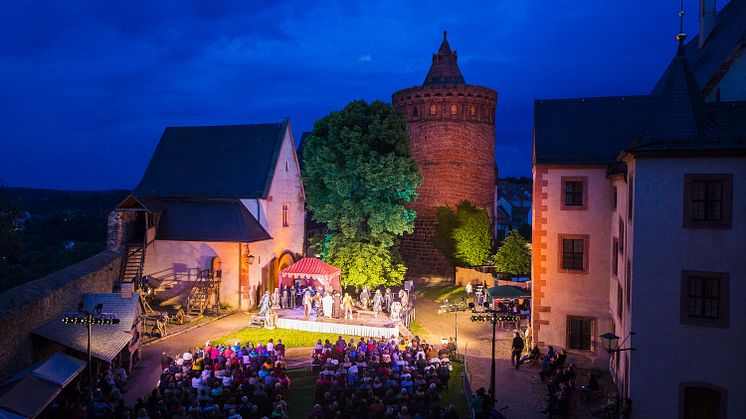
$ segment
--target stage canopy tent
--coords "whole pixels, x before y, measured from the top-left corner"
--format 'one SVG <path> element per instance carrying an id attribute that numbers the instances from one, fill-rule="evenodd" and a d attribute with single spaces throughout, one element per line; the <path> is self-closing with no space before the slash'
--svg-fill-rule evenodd
<path id="1" fill-rule="evenodd" d="M 341 270 L 316 258 L 303 258 L 293 264 L 280 271 L 280 280 L 282 285 L 290 286 L 296 280 L 305 280 L 307 285 L 315 285 L 319 284 L 324 287 L 327 291 L 336 290 L 340 290 L 340 280 Z"/>
<path id="2" fill-rule="evenodd" d="M 530 293 L 526 290 L 519 287 L 505 285 L 507 286 L 496 286 L 488 289 L 487 294 L 493 299 L 500 300 L 507 299 L 511 299 L 526 298 L 530 297 Z"/>

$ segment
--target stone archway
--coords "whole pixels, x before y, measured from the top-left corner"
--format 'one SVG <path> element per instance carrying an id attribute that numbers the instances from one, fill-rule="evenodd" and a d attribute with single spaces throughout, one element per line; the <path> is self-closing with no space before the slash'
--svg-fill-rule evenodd
<path id="1" fill-rule="evenodd" d="M 279 286 L 280 282 L 279 278 L 279 274 L 282 270 L 296 262 L 297 258 L 295 254 L 288 250 L 286 250 L 277 258 L 276 269 L 272 276 L 273 288 Z"/>

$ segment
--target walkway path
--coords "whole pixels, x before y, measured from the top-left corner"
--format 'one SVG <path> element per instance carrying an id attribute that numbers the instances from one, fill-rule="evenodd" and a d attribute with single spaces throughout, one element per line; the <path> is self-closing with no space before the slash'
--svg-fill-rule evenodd
<path id="1" fill-rule="evenodd" d="M 188 331 L 176 336 L 172 336 L 142 348 L 141 353 L 141 359 L 133 371 L 126 387 L 126 391 L 123 396 L 127 406 L 133 406 L 139 397 L 146 397 L 156 386 L 161 375 L 160 358 L 162 353 L 166 352 L 172 355 L 183 353 L 188 349 L 204 343 L 208 340 L 226 335 L 247 326 L 251 317 L 243 312 L 238 312 L 203 326 Z"/>
<path id="2" fill-rule="evenodd" d="M 458 340 L 460 352 L 465 353 L 469 364 L 472 387 L 475 391 L 479 386 L 489 390 L 489 375 L 491 367 L 491 324 L 470 322 L 471 312 L 437 314 L 440 304 L 421 296 L 417 301 L 417 320 L 429 333 L 426 339 L 431 342 L 439 342 L 441 338 L 454 337 L 455 325 L 454 317 L 458 316 Z M 516 371 L 510 364 L 510 349 L 513 336 L 509 333 L 498 328 L 496 336 L 496 390 L 498 407 L 509 406 L 501 412 L 508 418 L 547 418 L 539 413 L 545 406 L 541 398 L 545 391 L 538 384 L 538 373 L 536 369 L 523 367 Z"/>

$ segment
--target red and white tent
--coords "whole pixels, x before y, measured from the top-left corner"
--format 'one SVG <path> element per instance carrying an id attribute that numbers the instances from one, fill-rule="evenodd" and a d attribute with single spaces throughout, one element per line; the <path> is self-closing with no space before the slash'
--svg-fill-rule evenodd
<path id="1" fill-rule="evenodd" d="M 303 258 L 280 271 L 279 275 L 281 284 L 289 286 L 296 280 L 304 280 L 306 286 L 315 285 L 321 285 L 328 291 L 337 290 L 341 290 L 340 283 L 341 270 L 316 258 Z"/>

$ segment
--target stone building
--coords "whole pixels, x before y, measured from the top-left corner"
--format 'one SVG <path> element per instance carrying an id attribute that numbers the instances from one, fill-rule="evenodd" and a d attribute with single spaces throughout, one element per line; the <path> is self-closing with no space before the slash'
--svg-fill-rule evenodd
<path id="1" fill-rule="evenodd" d="M 723 360 L 738 359 L 746 336 L 746 262 L 742 244 L 746 229 L 746 100 L 724 102 L 723 97 L 736 97 L 746 82 L 743 76 L 731 92 L 720 82 L 720 100 L 707 101 L 708 87 L 700 85 L 688 53 L 699 44 L 696 38 L 686 46 L 681 33 L 677 53 L 649 95 L 536 101 L 534 125 L 533 200 L 532 309 L 533 339 L 541 346 L 567 349 L 570 360 L 581 366 L 609 369 L 621 396 L 631 398 L 635 417 L 730 417 L 746 411 L 746 382 L 739 370 Z M 713 29 L 709 39 L 746 39 L 746 1 L 735 0 L 717 16 L 722 25 Z M 708 56 L 697 53 L 699 68 L 723 69 L 722 63 L 704 61 L 725 58 L 714 52 Z M 609 333 L 620 338 L 605 344 L 620 351 L 608 351 L 601 336 Z M 740 49 L 737 45 L 720 46 L 705 43 L 704 49 Z M 721 81 L 735 76 L 726 72 Z"/>
<path id="2" fill-rule="evenodd" d="M 416 212 L 415 228 L 413 233 L 402 238 L 401 253 L 411 278 L 426 279 L 453 278 L 454 270 L 433 244 L 433 238 L 437 206 L 455 207 L 464 199 L 488 211 L 492 218 L 494 211 L 494 188 L 496 176 L 495 154 L 495 112 L 497 101 L 497 92 L 486 87 L 466 84 L 457 63 L 457 52 L 451 50 L 444 31 L 444 38 L 438 52 L 433 54 L 431 67 L 422 85 L 401 90 L 393 94 L 392 101 L 394 108 L 402 112 L 407 122 L 407 130 L 410 137 L 412 154 L 419 167 L 422 183 L 418 190 L 418 197 L 413 206 Z"/>
<path id="3" fill-rule="evenodd" d="M 216 294 L 199 304 L 213 304 L 217 298 L 235 309 L 247 309 L 255 306 L 263 291 L 271 291 L 278 285 L 278 274 L 281 269 L 292 264 L 303 251 L 305 199 L 295 147 L 288 120 L 278 123 L 224 126 L 166 128 L 141 181 L 130 196 L 124 200 L 110 218 L 109 245 L 124 250 L 121 281 L 127 282 L 146 275 L 154 286 L 165 288 L 164 294 L 179 292 L 207 275 L 219 284 Z"/>

